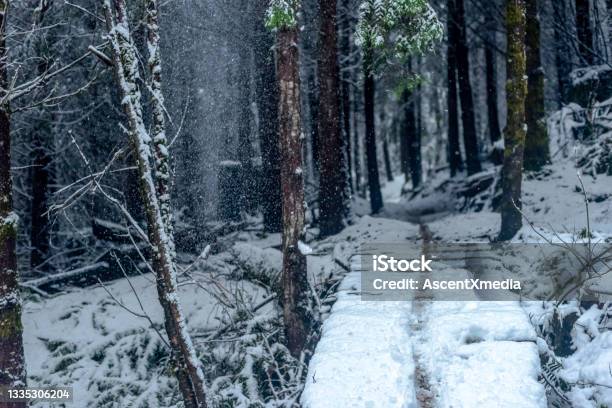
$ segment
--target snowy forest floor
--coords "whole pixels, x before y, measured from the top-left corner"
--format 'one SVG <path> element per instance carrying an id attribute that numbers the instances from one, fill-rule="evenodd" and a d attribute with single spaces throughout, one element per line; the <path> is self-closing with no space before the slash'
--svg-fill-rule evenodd
<path id="1" fill-rule="evenodd" d="M 308 268 L 314 290 L 322 290 L 330 280 L 341 280 L 336 291 L 325 298 L 322 336 L 310 362 L 300 403 L 305 407 L 548 407 L 547 392 L 542 382 L 541 354 L 548 352 L 533 323 L 550 311 L 541 304 L 520 304 L 516 302 L 437 302 L 424 299 L 412 302 L 369 302 L 360 300 L 359 251 L 362 244 L 373 242 L 422 242 L 419 221 L 425 221 L 433 239 L 449 241 L 486 242 L 498 234 L 499 214 L 488 211 L 457 213 L 446 211 L 425 218 L 414 215 L 427 199 L 406 201 L 401 194 L 403 180 L 397 179 L 384 187 L 385 211 L 378 217 L 363 216 L 365 203 L 358 199 L 354 202 L 355 222 L 338 235 L 319 241 L 311 237 Z M 76 407 L 181 406 L 166 363 L 168 356 L 159 332 L 164 332 L 152 274 L 144 274 L 94 287 L 73 289 L 51 297 L 29 296 L 24 301 L 24 335 L 30 385 L 74 386 Z M 247 406 L 258 398 L 255 360 L 265 353 L 250 345 L 256 325 L 266 326 L 271 350 L 277 327 L 267 321 L 278 314 L 273 297 L 281 267 L 280 234 L 261 236 L 251 232 L 239 232 L 231 249 L 205 258 L 182 256 L 181 299 L 195 343 L 213 382 L 210 387 L 237 406 Z M 576 237 L 586 224 L 585 205 L 574 166 L 555 163 L 543 177 L 534 177 L 524 182 L 524 212 L 544 236 Z M 561 375 L 570 382 L 583 385 L 570 391 L 567 403 L 575 407 L 612 406 L 612 332 L 607 331 L 577 343 L 578 351 L 562 361 Z M 594 239 L 601 240 L 612 238 L 612 199 L 608 198 L 609 179 L 584 177 L 585 189 L 592 199 L 589 219 Z M 228 328 L 241 324 L 248 326 L 239 340 L 247 351 L 232 347 Z M 517 236 L 517 241 L 534 242 L 543 239 L 526 225 Z M 278 400 L 295 403 L 302 385 L 296 385 L 295 390 L 266 405 L 279 406 Z M 349 273 L 338 265 L 349 266 Z M 434 197 L 437 202 L 449 197 Z"/>

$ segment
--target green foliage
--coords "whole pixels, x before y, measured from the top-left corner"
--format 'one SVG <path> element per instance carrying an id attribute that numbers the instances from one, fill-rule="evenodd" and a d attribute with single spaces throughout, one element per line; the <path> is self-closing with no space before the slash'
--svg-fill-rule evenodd
<path id="1" fill-rule="evenodd" d="M 425 84 L 425 78 L 417 73 L 409 74 L 405 77 L 400 80 L 398 84 L 394 87 L 393 92 L 394 96 L 398 99 L 400 99 L 402 95 L 405 91 L 411 92 L 415 90 L 419 85 Z"/>
<path id="2" fill-rule="evenodd" d="M 295 27 L 297 23 L 297 13 L 299 6 L 299 0 L 270 0 L 270 4 L 267 12 L 267 16 L 265 24 L 268 29 L 273 30 L 289 28 Z"/>
<path id="3" fill-rule="evenodd" d="M 443 28 L 434 11 L 426 0 L 363 0 L 360 9 L 360 18 L 357 29 L 357 44 L 362 47 L 364 54 L 370 55 L 376 51 L 380 54 L 383 63 L 393 59 L 402 61 L 410 56 L 420 54 L 429 50 L 434 43 L 442 37 Z"/>

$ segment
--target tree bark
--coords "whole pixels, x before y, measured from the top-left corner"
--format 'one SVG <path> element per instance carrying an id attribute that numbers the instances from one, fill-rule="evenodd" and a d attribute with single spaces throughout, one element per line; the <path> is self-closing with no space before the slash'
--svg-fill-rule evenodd
<path id="1" fill-rule="evenodd" d="M 576 26 L 578 41 L 578 47 L 580 55 L 584 62 L 584 65 L 592 65 L 594 60 L 592 51 L 593 43 L 593 34 L 591 29 L 589 0 L 575 0 L 576 22 Z"/>
<path id="2" fill-rule="evenodd" d="M 447 82 L 448 92 L 447 99 L 448 121 L 448 159 L 450 168 L 451 178 L 459 172 L 463 170 L 463 161 L 460 147 L 457 90 L 457 68 L 456 41 L 458 37 L 457 27 L 452 20 L 455 13 L 455 0 L 447 0 L 447 30 L 448 34 L 447 47 Z M 407 151 L 406 153 L 406 168 L 405 172 L 408 176 L 407 167 Z"/>
<path id="3" fill-rule="evenodd" d="M 351 194 L 355 191 L 352 178 L 352 167 L 351 118 L 351 111 L 350 90 L 351 82 L 350 73 L 347 66 L 350 65 L 351 44 L 351 26 L 349 16 L 350 0 L 342 0 L 343 20 L 340 47 L 340 51 L 341 61 L 346 61 L 345 66 L 340 65 L 341 74 L 342 114 L 342 124 L 344 136 L 346 156 L 346 173 L 347 181 Z"/>
<path id="4" fill-rule="evenodd" d="M 571 53 L 567 42 L 563 28 L 567 19 L 565 1 L 557 1 L 551 0 L 553 8 L 553 19 L 557 22 L 554 26 L 555 54 L 555 61 L 557 73 L 559 96 L 558 108 L 569 102 L 568 97 L 571 86 L 570 73 L 572 69 Z"/>
<path id="5" fill-rule="evenodd" d="M 490 140 L 493 145 L 501 138 L 501 134 L 497 102 L 497 85 L 495 56 L 490 46 L 485 46 L 486 83 L 487 91 L 486 99 Z"/>
<path id="6" fill-rule="evenodd" d="M 301 253 L 298 244 L 303 237 L 305 217 L 304 198 L 304 175 L 302 159 L 302 136 L 300 105 L 300 90 L 298 60 L 298 28 L 278 28 L 277 35 L 278 63 L 277 74 L 280 93 L 279 108 L 279 129 L 281 162 L 282 210 L 283 229 L 282 240 L 283 266 L 282 270 L 283 312 L 288 349 L 294 357 L 299 357 L 305 345 L 310 329 L 307 274 L 306 257 Z"/>
<path id="7" fill-rule="evenodd" d="M 18 282 L 16 248 L 17 226 L 18 218 L 13 208 L 11 170 L 11 159 L 10 108 L 7 102 L 0 106 L 0 351 L 0 386 L 13 387 L 24 387 L 26 383 L 26 371 L 22 336 L 23 330 L 21 319 L 21 303 Z M 0 89 L 8 90 L 6 35 L 6 13 L 8 9 L 8 1 L 0 0 Z M 14 403 L 13 408 L 25 408 L 28 403 Z"/>
<path id="8" fill-rule="evenodd" d="M 527 90 L 525 52 L 525 32 L 526 28 L 525 13 L 525 0 L 507 0 L 506 20 L 507 42 L 507 80 L 506 84 L 507 102 L 507 123 L 504 134 L 504 160 L 502 173 L 501 226 L 499 240 L 510 240 L 518 231 L 522 225 L 521 215 L 519 210 L 522 206 L 521 197 L 523 155 L 525 140 L 525 102 Z"/>
<path id="9" fill-rule="evenodd" d="M 320 168 L 319 189 L 319 219 L 320 235 L 324 237 L 338 233 L 342 230 L 344 223 L 343 217 L 346 205 L 344 192 L 346 188 L 346 174 L 345 155 L 341 128 L 340 95 L 340 85 L 338 57 L 336 17 L 336 0 L 319 0 L 321 24 L 320 28 L 318 72 L 319 78 L 319 129 L 318 134 L 326 136 L 319 141 L 319 164 Z"/>
<path id="10" fill-rule="evenodd" d="M 364 50 L 364 101 L 365 123 L 365 143 L 367 166 L 368 184 L 370 197 L 371 209 L 372 214 L 376 214 L 382 209 L 383 205 L 382 195 L 380 185 L 377 155 L 377 147 L 375 125 L 375 83 L 374 74 L 372 68 L 373 61 L 372 50 L 366 46 Z"/>
<path id="11" fill-rule="evenodd" d="M 461 113 L 463 128 L 463 135 L 466 158 L 466 164 L 468 175 L 471 175 L 481 171 L 481 167 L 479 159 L 479 150 L 475 124 L 473 98 L 470 80 L 469 51 L 467 44 L 467 35 L 466 31 L 464 5 L 463 0 L 455 0 L 454 17 L 454 21 L 457 27 L 456 30 L 457 37 L 456 41 L 457 73 L 459 89 L 459 94 L 461 102 Z"/>
<path id="12" fill-rule="evenodd" d="M 255 50 L 256 76 L 256 97 L 259 120 L 258 132 L 262 162 L 262 175 L 260 189 L 260 201 L 262 210 L 264 231 L 273 233 L 282 231 L 282 212 L 279 141 L 278 130 L 278 117 L 279 99 L 274 54 L 272 50 L 273 44 L 273 37 L 261 23 L 257 32 L 258 41 Z M 259 0 L 262 9 L 259 13 L 263 18 L 269 2 L 265 0 Z"/>
<path id="13" fill-rule="evenodd" d="M 241 46 L 239 50 L 239 55 L 238 59 L 239 63 L 237 79 L 239 89 L 238 104 L 238 136 L 237 159 L 241 163 L 240 190 L 238 197 L 240 209 L 245 211 L 250 214 L 253 214 L 255 210 L 254 206 L 255 202 L 253 198 L 254 182 L 253 173 L 253 165 L 252 161 L 253 153 L 251 138 L 252 119 L 251 100 L 251 74 L 250 70 L 251 64 L 251 50 L 246 47 Z"/>
<path id="14" fill-rule="evenodd" d="M 148 238 L 153 250 L 152 262 L 156 277 L 158 295 L 164 314 L 164 322 L 169 342 L 172 348 L 179 388 L 184 400 L 185 406 L 189 408 L 202 408 L 207 406 L 204 390 L 204 377 L 189 334 L 186 329 L 185 320 L 178 298 L 175 264 L 173 258 L 174 248 L 171 231 L 167 229 L 167 224 L 170 220 L 169 214 L 169 197 L 158 196 L 160 185 L 169 181 L 169 174 L 164 174 L 157 156 L 157 148 L 167 155 L 167 146 L 161 139 L 153 140 L 147 131 L 143 121 L 141 96 L 137 81 L 138 75 L 138 66 L 136 54 L 130 33 L 125 0 L 107 0 L 103 0 L 103 4 L 113 57 L 113 63 L 122 105 L 128 120 L 128 132 L 138 170 L 140 187 L 144 205 L 148 229 Z M 156 0 L 147 0 L 148 30 L 158 30 L 157 21 L 158 10 Z M 156 67 L 153 73 L 161 75 L 161 65 Z M 155 156 L 156 168 L 150 163 Z M 152 133 L 159 137 L 159 128 Z M 159 119 L 154 117 L 154 125 Z M 156 51 L 152 50 L 151 55 L 155 55 Z M 160 36 L 155 32 L 157 40 Z M 152 46 L 158 48 L 158 43 Z"/>
<path id="15" fill-rule="evenodd" d="M 537 0 L 526 0 L 526 36 L 525 40 L 526 50 L 526 68 L 528 77 L 527 84 L 527 93 L 525 111 L 527 128 L 525 144 L 524 165 L 525 170 L 536 171 L 541 169 L 549 160 L 549 143 L 546 125 L 546 118 L 544 106 L 544 71 L 541 65 L 540 50 L 540 26 Z"/>
<path id="16" fill-rule="evenodd" d="M 419 187 L 422 181 L 421 148 L 420 132 L 419 132 L 417 124 L 416 99 L 416 95 L 413 93 L 405 91 L 408 95 L 405 99 L 404 112 L 406 127 L 406 133 L 404 137 L 406 141 L 407 156 L 409 173 L 413 189 L 415 189 Z"/>

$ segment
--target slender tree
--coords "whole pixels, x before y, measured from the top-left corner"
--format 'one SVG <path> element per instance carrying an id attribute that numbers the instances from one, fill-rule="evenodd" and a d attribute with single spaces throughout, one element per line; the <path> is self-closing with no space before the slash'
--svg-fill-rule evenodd
<path id="1" fill-rule="evenodd" d="M 469 50 L 467 40 L 467 32 L 465 20 L 464 0 L 455 0 L 454 14 L 452 18 L 457 27 L 455 33 L 457 36 L 455 40 L 457 68 L 457 75 L 461 105 L 461 115 L 463 127 L 463 137 L 466 156 L 466 167 L 469 176 L 481 171 L 478 142 L 476 131 L 472 90 L 470 78 Z"/>
<path id="2" fill-rule="evenodd" d="M 591 29 L 590 8 L 590 4 L 589 0 L 575 0 L 576 24 L 576 28 L 578 40 L 578 48 L 580 56 L 583 60 L 585 65 L 592 65 L 594 60 L 592 48 L 593 46 L 593 34 Z"/>
<path id="3" fill-rule="evenodd" d="M 169 182 L 168 149 L 160 113 L 153 108 L 153 129 L 150 134 L 144 124 L 141 96 L 137 80 L 139 76 L 136 52 L 131 36 L 125 0 L 103 0 L 103 5 L 112 53 L 114 69 L 121 100 L 128 122 L 128 132 L 139 175 L 139 183 L 147 221 L 148 239 L 153 248 L 152 265 L 157 276 L 156 280 L 159 300 L 164 313 L 164 321 L 169 343 L 172 348 L 179 388 L 187 408 L 202 408 L 208 406 L 205 395 L 203 374 L 190 337 L 185 325 L 185 318 L 179 303 L 174 258 L 174 245 L 170 226 L 171 220 L 169 195 L 166 190 Z M 153 105 L 157 104 L 162 105 L 161 88 L 155 90 L 155 86 L 161 87 L 161 61 L 159 51 L 158 7 L 156 0 L 146 0 L 148 40 L 147 45 L 150 54 L 149 65 L 152 76 Z M 153 165 L 151 158 L 155 158 Z"/>
<path id="4" fill-rule="evenodd" d="M 0 352 L 0 386 L 11 387 L 22 387 L 26 385 L 26 374 L 22 335 L 23 331 L 21 320 L 21 304 L 19 291 L 16 250 L 17 227 L 18 217 L 13 208 L 11 170 L 11 153 L 10 108 L 8 102 L 4 101 L 0 107 Z M 6 20 L 9 3 L 5 0 L 0 0 L 0 88 L 5 95 L 9 90 L 7 52 L 6 43 Z M 17 408 L 25 408 L 28 404 L 24 402 L 12 405 Z"/>
<path id="5" fill-rule="evenodd" d="M 494 144 L 501 139 L 501 134 L 497 102 L 497 82 L 495 56 L 492 47 L 487 45 L 484 50 L 485 56 L 486 85 L 487 91 L 486 99 L 487 107 L 487 113 L 489 130 L 490 142 Z"/>
<path id="6" fill-rule="evenodd" d="M 365 0 L 361 5 L 358 31 L 358 42 L 361 47 L 363 59 L 364 87 L 364 103 L 366 131 L 366 152 L 370 198 L 372 213 L 380 211 L 383 205 L 378 169 L 376 132 L 374 119 L 375 107 L 375 74 L 377 70 L 383 70 L 391 60 L 405 61 L 410 56 L 426 51 L 442 34 L 442 28 L 435 13 L 426 0 Z"/>
<path id="7" fill-rule="evenodd" d="M 257 24 L 255 29 L 257 41 L 255 45 L 256 83 L 256 101 L 259 120 L 258 134 L 262 161 L 262 172 L 259 201 L 261 205 L 263 218 L 263 227 L 266 232 L 281 232 L 282 226 L 281 182 L 280 175 L 280 159 L 278 129 L 274 124 L 278 123 L 278 117 L 279 99 L 273 48 L 274 38 L 263 24 Z M 263 19 L 268 6 L 269 0 L 258 0 L 258 15 Z"/>
<path id="8" fill-rule="evenodd" d="M 341 77 L 342 113 L 342 124 L 345 149 L 346 175 L 351 194 L 355 191 L 353 184 L 352 173 L 351 112 L 351 90 L 350 56 L 351 54 L 351 35 L 350 0 L 342 0 L 342 18 L 340 42 L 340 62 L 344 61 L 344 63 L 340 63 Z"/>
<path id="9" fill-rule="evenodd" d="M 459 136 L 460 132 L 458 114 L 457 87 L 457 65 L 456 48 L 455 43 L 458 36 L 457 27 L 453 20 L 453 16 L 456 14 L 455 9 L 455 0 L 447 0 L 447 87 L 448 91 L 447 100 L 448 122 L 448 156 L 451 178 L 459 172 L 463 170 L 463 161 L 461 152 Z"/>
<path id="10" fill-rule="evenodd" d="M 546 118 L 544 106 L 544 71 L 541 65 L 540 50 L 540 25 L 538 13 L 538 0 L 526 0 L 526 37 L 525 41 L 526 49 L 527 91 L 525 111 L 527 128 L 525 144 L 524 165 L 525 170 L 537 171 L 549 161 L 549 143 L 546 125 Z"/>
<path id="11" fill-rule="evenodd" d="M 345 209 L 347 202 L 345 192 L 347 179 L 346 174 L 346 157 L 343 145 L 341 122 L 340 76 L 339 74 L 336 17 L 336 0 L 319 0 L 321 21 L 319 41 L 319 59 L 318 64 L 320 109 L 319 114 L 319 172 L 319 219 L 320 233 L 322 237 L 338 233 L 344 226 L 343 216 L 347 213 Z"/>
<path id="12" fill-rule="evenodd" d="M 527 91 L 525 52 L 525 34 L 526 26 L 525 15 L 526 9 L 524 0 L 507 0 L 506 17 L 507 45 L 507 80 L 506 84 L 507 102 L 507 123 L 504 133 L 504 159 L 502 173 L 501 226 L 499 240 L 510 240 L 522 226 L 521 214 L 519 210 L 521 206 L 521 195 L 523 156 L 526 129 L 525 118 L 525 102 Z"/>
<path id="13" fill-rule="evenodd" d="M 299 357 L 306 343 L 312 321 L 308 293 L 306 258 L 300 249 L 300 242 L 303 238 L 305 217 L 304 198 L 304 176 L 302 158 L 302 149 L 303 145 L 300 104 L 300 84 L 298 58 L 298 37 L 297 16 L 299 1 L 288 2 L 281 0 L 272 0 L 268 13 L 267 26 L 276 31 L 277 43 L 277 78 L 279 90 L 279 141 L 281 157 L 282 211 L 283 230 L 282 240 L 283 265 L 281 278 L 283 315 L 288 348 L 292 355 Z"/>

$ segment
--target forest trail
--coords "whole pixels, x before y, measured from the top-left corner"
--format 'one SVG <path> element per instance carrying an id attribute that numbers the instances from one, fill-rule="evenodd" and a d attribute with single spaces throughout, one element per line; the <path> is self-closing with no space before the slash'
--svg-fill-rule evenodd
<path id="1" fill-rule="evenodd" d="M 361 280 L 361 252 L 350 254 L 351 271 L 343 280 L 330 316 L 324 323 L 322 336 L 309 366 L 309 373 L 301 401 L 304 408 L 361 407 L 409 407 L 420 408 L 443 407 L 506 407 L 545 408 L 547 404 L 544 387 L 538 381 L 540 366 L 535 333 L 526 313 L 517 302 L 463 301 L 436 301 L 430 293 L 424 293 L 413 301 L 363 301 L 360 296 Z M 398 211 L 393 211 L 400 219 L 385 214 L 375 218 L 365 217 L 366 226 L 370 228 L 373 219 L 391 229 L 383 237 L 377 236 L 378 242 L 387 242 L 388 235 L 399 231 L 403 241 L 420 241 L 425 253 L 436 232 L 418 218 Z M 453 273 L 469 275 L 469 271 L 453 269 Z M 415 222 L 405 222 L 412 217 Z M 516 356 L 510 361 L 505 357 Z"/>

